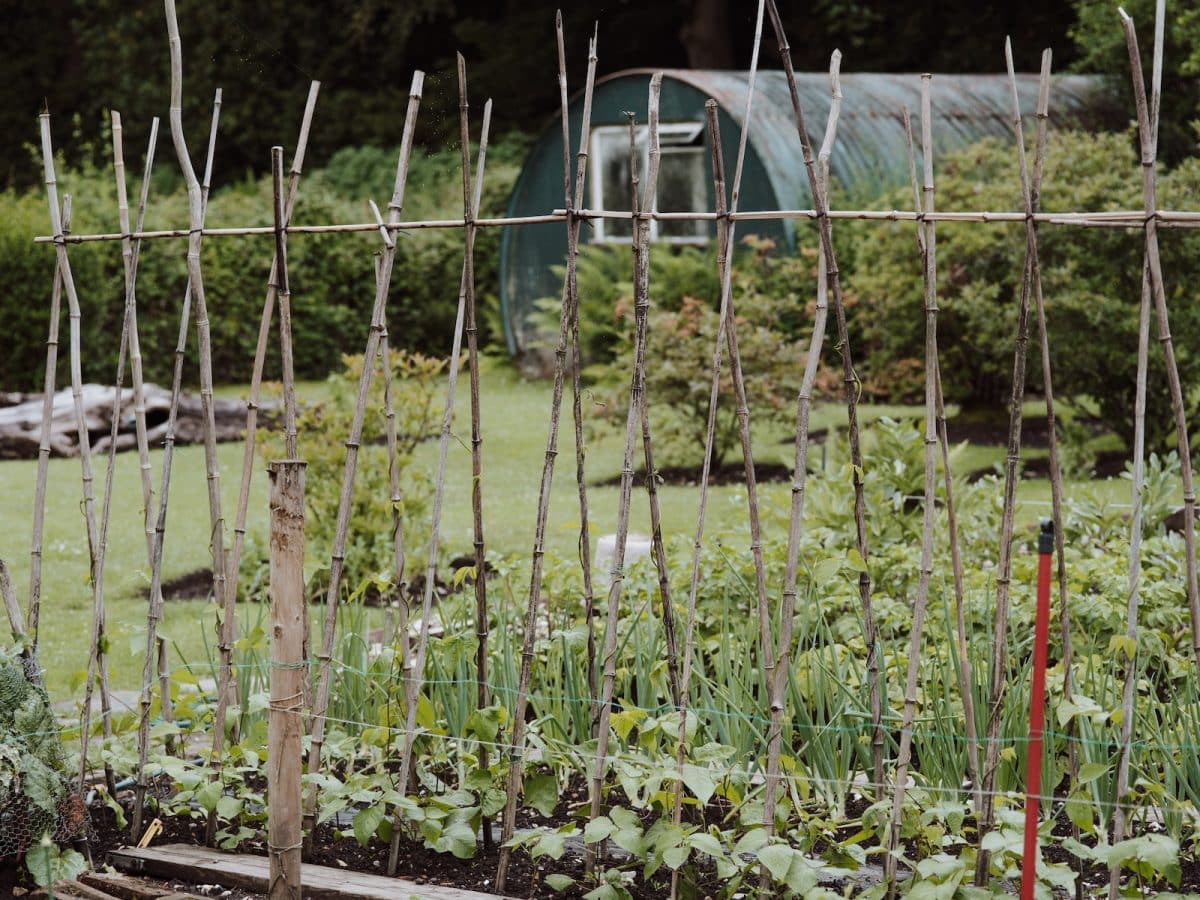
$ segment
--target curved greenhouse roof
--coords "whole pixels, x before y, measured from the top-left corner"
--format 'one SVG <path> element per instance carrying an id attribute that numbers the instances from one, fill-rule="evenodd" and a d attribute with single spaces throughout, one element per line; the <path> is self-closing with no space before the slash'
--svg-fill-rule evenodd
<path id="1" fill-rule="evenodd" d="M 714 207 L 703 114 L 706 99 L 716 99 L 728 179 L 732 177 L 749 84 L 748 71 L 664 70 L 660 112 L 664 145 L 657 202 L 660 210 L 711 211 Z M 916 120 L 920 102 L 920 74 L 842 74 L 843 104 L 829 170 L 841 201 L 864 207 L 886 191 L 907 183 L 908 163 L 902 109 L 907 106 Z M 782 70 L 758 72 L 740 201 L 742 211 L 812 207 L 786 79 Z M 650 68 L 618 72 L 595 82 L 586 206 L 593 209 L 629 210 L 627 110 L 645 123 Z M 560 296 L 562 278 L 554 271 L 565 259 L 565 227 L 558 223 L 506 227 L 502 240 L 500 267 L 502 309 L 509 352 L 522 353 L 536 336 L 529 316 L 540 298 Z M 934 151 L 939 156 L 987 136 L 1012 137 L 1011 89 L 1006 75 L 937 75 L 931 85 Z M 533 146 L 511 195 L 508 216 L 536 215 L 562 206 L 562 128 L 557 118 Z M 1063 75 L 1054 77 L 1050 97 L 1050 124 L 1086 124 L 1103 95 L 1102 80 L 1095 76 Z M 795 77 L 814 150 L 820 144 L 831 102 L 829 79 L 826 73 L 802 73 Z M 657 223 L 651 237 L 672 243 L 701 244 L 712 238 L 714 225 L 703 223 Z M 739 230 L 771 238 L 788 249 L 794 248 L 795 222 L 745 221 Z M 629 244 L 628 223 L 600 219 L 581 231 L 581 240 Z M 1037 75 L 1017 75 L 1018 95 L 1027 121 L 1033 117 L 1038 91 Z M 570 102 L 571 159 L 575 160 L 583 98 L 578 95 Z"/>

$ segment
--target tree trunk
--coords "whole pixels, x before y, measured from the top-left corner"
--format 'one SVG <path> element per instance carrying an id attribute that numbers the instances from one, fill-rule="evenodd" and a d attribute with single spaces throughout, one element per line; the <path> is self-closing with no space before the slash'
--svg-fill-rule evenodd
<path id="1" fill-rule="evenodd" d="M 734 69 L 734 54 L 729 26 L 729 0 L 694 0 L 691 7 L 690 17 L 680 30 L 680 39 L 686 50 L 689 67 L 699 69 Z"/>

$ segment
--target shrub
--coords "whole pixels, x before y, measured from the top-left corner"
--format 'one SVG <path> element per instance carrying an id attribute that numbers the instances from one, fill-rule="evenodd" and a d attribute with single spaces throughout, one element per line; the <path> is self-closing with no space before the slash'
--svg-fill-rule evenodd
<path id="1" fill-rule="evenodd" d="M 343 357 L 344 371 L 328 377 L 329 399 L 305 407 L 298 415 L 298 457 L 306 461 L 306 533 L 308 557 L 320 563 L 309 589 L 316 594 L 328 584 L 328 562 L 332 552 L 346 453 L 345 442 L 349 434 L 364 357 Z M 392 516 L 382 382 L 378 371 L 373 381 L 358 459 L 345 556 L 343 585 L 352 590 L 362 579 L 393 570 Z M 424 529 L 424 515 L 432 492 L 428 474 L 413 465 L 413 452 L 419 443 L 435 434 L 441 416 L 437 402 L 439 379 L 448 361 L 400 351 L 392 354 L 393 373 L 392 390 L 398 440 L 398 465 L 400 473 L 401 519 L 410 528 L 405 534 L 406 547 L 423 547 L 419 535 L 412 532 L 412 522 Z M 285 457 L 282 417 L 277 417 L 259 447 L 264 460 Z"/>
<path id="2" fill-rule="evenodd" d="M 1137 231 L 1046 226 L 1039 229 L 1039 253 L 1056 391 L 1062 395 L 1093 397 L 1106 424 L 1123 435 L 1132 435 L 1138 309 L 1141 293 L 1143 243 Z M 1023 225 L 942 224 L 938 226 L 939 345 L 946 398 L 969 405 L 1002 408 L 1010 394 L 1013 348 L 1025 248 Z M 850 313 L 858 358 L 868 392 L 883 399 L 906 400 L 921 383 L 924 332 L 922 286 L 913 230 L 889 223 L 870 226 L 848 225 L 843 229 L 854 247 L 854 265 L 847 278 L 861 301 Z M 1128 135 L 1055 132 L 1049 140 L 1041 207 L 1047 211 L 1141 208 L 1141 182 Z M 991 138 L 937 162 L 940 209 L 1021 209 L 1015 148 Z M 1183 385 L 1194 385 L 1200 374 L 1200 358 L 1193 349 L 1200 334 L 1200 309 L 1193 296 L 1200 237 L 1187 230 L 1163 230 L 1160 239 L 1172 332 Z M 1152 348 L 1147 430 L 1152 447 L 1168 443 L 1173 427 L 1162 356 Z M 1160 205 L 1166 208 L 1192 208 L 1200 194 L 1200 162 L 1189 160 L 1160 176 Z M 1032 319 L 1027 385 L 1034 391 L 1042 384 L 1036 320 Z M 899 190 L 884 206 L 911 207 L 911 194 Z"/>
<path id="3" fill-rule="evenodd" d="M 711 381 L 711 356 L 717 336 L 719 315 L 718 290 L 713 255 L 690 250 L 680 254 L 651 254 L 663 257 L 656 273 L 652 273 L 646 379 L 657 452 L 655 461 L 665 465 L 693 464 L 703 456 Z M 810 261 L 774 254 L 773 242 L 747 237 L 732 276 L 732 293 L 738 324 L 738 341 L 748 402 L 755 425 L 791 416 L 804 369 L 805 345 L 794 335 L 807 303 L 794 293 L 815 282 Z M 629 378 L 633 363 L 633 297 L 618 298 L 614 312 L 618 352 L 605 374 L 609 397 L 605 412 L 610 422 L 624 422 Z M 723 401 L 719 408 L 713 452 L 715 465 L 721 463 L 738 442 L 738 427 L 726 352 L 721 385 Z M 711 293 L 700 297 L 677 293 L 680 287 L 711 287 Z M 686 276 L 672 282 L 671 272 L 681 272 Z"/>
<path id="4" fill-rule="evenodd" d="M 289 273 L 293 294 L 296 374 L 301 378 L 322 378 L 335 369 L 343 353 L 360 350 L 367 337 L 374 287 L 372 255 L 380 249 L 379 235 L 373 233 L 293 235 L 289 243 Z M 45 355 L 46 315 L 54 270 L 54 249 L 31 241 L 49 226 L 43 190 L 0 192 L 0 292 L 5 306 L 6 352 L 0 362 L 0 385 L 15 390 L 40 390 Z M 463 249 L 461 229 L 423 229 L 401 234 L 391 286 L 389 329 L 394 345 L 427 354 L 444 354 L 449 344 L 459 292 Z M 208 237 L 201 248 L 212 332 L 214 371 L 218 381 L 235 383 L 249 376 L 273 248 L 271 237 Z M 123 313 L 124 277 L 119 243 L 71 245 L 70 259 L 80 299 L 84 379 L 111 381 Z M 304 224 L 369 220 L 368 197 L 384 207 L 390 198 L 396 151 L 357 147 L 335 155 L 326 171 L 313 171 L 301 186 L 294 222 Z M 185 247 L 181 240 L 153 240 L 142 244 L 138 283 L 139 323 L 146 379 L 169 383 L 186 278 Z M 415 152 L 404 215 L 441 218 L 461 215 L 461 185 L 457 152 Z M 112 172 L 87 166 L 74 172 L 60 168 L 60 191 L 74 195 L 73 232 L 118 230 Z M 242 180 L 212 191 L 206 222 L 212 227 L 271 225 L 271 186 L 268 178 Z M 499 229 L 479 229 L 474 256 L 481 345 L 497 338 L 498 272 Z M 176 228 L 187 221 L 186 196 L 179 181 L 170 177 L 171 155 L 160 142 L 157 173 L 151 188 L 146 223 L 147 228 Z M 500 215 L 518 169 L 515 159 L 521 140 L 500 141 L 491 151 L 481 209 L 484 216 Z M 129 148 L 130 200 L 136 204 L 138 155 Z M 278 374 L 278 354 L 273 348 L 267 363 L 267 374 Z M 192 383 L 199 377 L 194 363 L 184 371 Z"/>

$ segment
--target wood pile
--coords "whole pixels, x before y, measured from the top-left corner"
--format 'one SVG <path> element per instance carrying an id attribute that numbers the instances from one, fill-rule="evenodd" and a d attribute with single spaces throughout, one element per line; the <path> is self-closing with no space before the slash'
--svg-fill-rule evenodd
<path id="1" fill-rule="evenodd" d="M 0 459 L 32 459 L 37 457 L 41 435 L 43 400 L 41 394 L 0 394 Z M 93 453 L 106 453 L 109 447 L 114 403 L 114 387 L 97 384 L 82 385 L 81 398 Z M 78 456 L 78 434 L 73 397 L 68 388 L 53 395 L 49 440 L 50 455 L 65 457 Z M 161 445 L 166 435 L 171 396 L 167 389 L 148 383 L 144 388 L 148 443 L 151 448 Z M 240 440 L 245 429 L 246 407 L 242 399 L 214 399 L 214 415 L 218 442 Z M 180 397 L 176 426 L 176 444 L 200 444 L 203 439 L 203 418 L 199 394 L 184 394 Z M 121 399 L 117 451 L 136 450 L 135 416 L 133 390 L 128 388 L 121 391 Z M 273 408 L 274 404 L 263 402 L 263 409 Z"/>

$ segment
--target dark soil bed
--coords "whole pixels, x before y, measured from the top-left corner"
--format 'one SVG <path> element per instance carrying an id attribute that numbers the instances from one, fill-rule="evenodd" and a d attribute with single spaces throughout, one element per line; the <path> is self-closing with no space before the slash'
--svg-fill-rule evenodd
<path id="1" fill-rule="evenodd" d="M 397 876 L 421 884 L 449 886 L 487 893 L 493 892 L 499 851 L 481 849 L 473 859 L 461 860 L 448 853 L 438 853 L 426 848 L 421 841 L 404 839 L 401 846 Z M 548 874 L 561 873 L 583 881 L 583 844 L 570 841 L 562 858 L 556 861 L 548 858 L 533 860 L 521 850 L 512 855 L 505 895 L 526 898 L 580 898 L 589 888 L 574 888 L 560 894 L 543 882 Z M 338 837 L 338 829 L 328 822 L 317 828 L 312 857 L 305 861 L 332 868 L 385 875 L 390 847 L 376 838 L 363 848 L 355 839 Z M 96 867 L 104 865 L 109 851 L 128 846 L 128 831 L 119 829 L 110 810 L 93 810 L 92 854 Z M 582 807 L 586 790 L 581 786 L 566 793 L 551 817 L 543 817 L 525 810 L 518 814 L 517 828 L 575 821 L 573 813 Z M 153 844 L 180 843 L 203 846 L 204 820 L 177 818 L 163 819 L 163 830 Z M 669 892 L 670 872 L 665 868 L 648 884 L 639 876 L 628 888 L 635 900 L 659 900 Z M 238 853 L 266 856 L 265 841 L 251 839 L 239 846 Z M 711 874 L 712 883 L 696 885 L 697 896 L 711 895 L 716 885 L 715 873 Z M 236 890 L 226 900 L 258 900 L 259 895 Z M 619 864 L 620 850 L 610 853 L 609 866 Z M 12 895 L 4 892 L 5 873 L 0 870 L 0 897 Z M 199 892 L 195 885 L 182 889 Z"/>
<path id="2" fill-rule="evenodd" d="M 658 469 L 659 482 L 664 485 L 693 487 L 699 484 L 702 472 L 700 466 L 681 466 Z M 709 481 L 710 485 L 733 485 L 745 483 L 745 469 L 740 459 L 734 462 L 726 462 L 712 468 Z M 781 482 L 789 480 L 792 474 L 791 466 L 780 463 L 770 463 L 756 462 L 755 467 L 756 481 L 760 483 Z M 622 478 L 618 475 L 595 483 L 595 486 L 618 486 Z M 644 484 L 646 476 L 644 469 L 634 471 L 634 484 Z"/>

